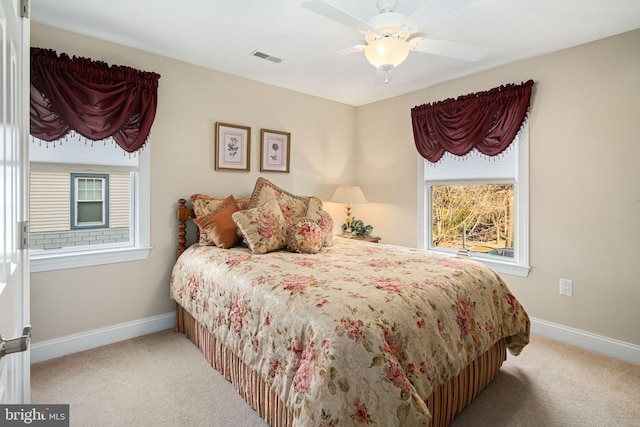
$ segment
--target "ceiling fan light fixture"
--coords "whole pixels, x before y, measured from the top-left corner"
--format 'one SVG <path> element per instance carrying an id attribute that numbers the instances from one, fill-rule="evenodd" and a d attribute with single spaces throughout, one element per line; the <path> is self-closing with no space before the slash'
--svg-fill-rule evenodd
<path id="1" fill-rule="evenodd" d="M 390 65 L 396 67 L 402 63 L 407 57 L 411 49 L 410 43 L 402 39 L 394 37 L 383 37 L 369 43 L 364 50 L 366 58 L 374 67 L 379 68 L 386 65 Z"/>

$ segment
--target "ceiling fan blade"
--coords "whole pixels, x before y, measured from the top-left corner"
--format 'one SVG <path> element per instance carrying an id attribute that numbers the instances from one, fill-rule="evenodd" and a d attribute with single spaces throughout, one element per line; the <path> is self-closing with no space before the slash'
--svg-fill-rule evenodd
<path id="1" fill-rule="evenodd" d="M 361 32 L 366 32 L 372 29 L 372 28 L 367 22 L 329 4 L 319 0 L 314 0 L 312 1 L 305 1 L 300 5 L 306 9 L 314 12 L 325 17 Z"/>
<path id="2" fill-rule="evenodd" d="M 324 51 L 311 55 L 304 55 L 303 57 L 295 58 L 294 57 L 296 66 L 300 68 L 315 67 L 318 62 L 322 62 L 331 61 L 341 57 L 355 53 L 360 53 L 364 51 L 365 45 L 353 45 L 341 49 L 328 52 Z"/>
<path id="3" fill-rule="evenodd" d="M 474 2 L 476 0 L 432 0 L 417 10 L 408 17 L 407 21 L 413 28 L 427 28 L 432 24 L 461 9 Z"/>
<path id="4" fill-rule="evenodd" d="M 456 42 L 427 38 L 417 37 L 410 40 L 412 46 L 412 50 L 425 53 L 437 55 L 475 62 L 485 57 L 488 52 L 488 48 L 474 45 Z"/>
<path id="5" fill-rule="evenodd" d="M 366 45 L 355 45 L 346 48 L 340 49 L 337 53 L 337 55 L 346 55 L 358 52 L 364 52 L 365 46 Z"/>

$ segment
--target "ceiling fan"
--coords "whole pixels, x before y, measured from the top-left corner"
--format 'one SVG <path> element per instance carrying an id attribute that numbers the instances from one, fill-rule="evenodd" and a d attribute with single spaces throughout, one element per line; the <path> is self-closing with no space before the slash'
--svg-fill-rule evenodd
<path id="1" fill-rule="evenodd" d="M 350 14 L 322 0 L 312 0 L 301 3 L 303 7 L 318 14 L 354 29 L 364 34 L 365 44 L 352 47 L 350 51 L 357 51 L 364 52 L 367 59 L 376 69 L 376 83 L 389 83 L 391 71 L 405 60 L 411 51 L 427 53 L 469 61 L 477 61 L 483 58 L 488 52 L 488 48 L 463 43 L 434 39 L 415 35 L 418 30 L 411 26 L 409 22 L 420 22 L 421 26 L 426 26 L 448 15 L 474 1 L 475 0 L 431 0 L 409 16 L 394 11 L 399 0 L 377 0 L 377 7 L 380 13 L 366 21 Z"/>

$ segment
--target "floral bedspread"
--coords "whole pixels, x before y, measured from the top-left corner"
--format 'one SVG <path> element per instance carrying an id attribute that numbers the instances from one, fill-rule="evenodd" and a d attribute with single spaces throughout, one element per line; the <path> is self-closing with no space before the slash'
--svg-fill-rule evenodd
<path id="1" fill-rule="evenodd" d="M 527 314 L 499 276 L 487 267 L 471 260 L 440 256 L 415 249 L 336 238 L 333 245 L 316 254 L 301 254 L 281 251 L 255 256 L 246 248 L 221 249 L 214 246 L 193 245 L 176 261 L 171 280 L 171 296 L 268 383 L 294 413 L 297 426 L 370 424 L 389 426 L 426 425 L 430 418 L 425 401 L 434 388 L 460 372 L 469 362 L 488 349 L 498 339 L 506 337 L 509 351 L 516 356 L 529 341 L 529 320 Z"/>

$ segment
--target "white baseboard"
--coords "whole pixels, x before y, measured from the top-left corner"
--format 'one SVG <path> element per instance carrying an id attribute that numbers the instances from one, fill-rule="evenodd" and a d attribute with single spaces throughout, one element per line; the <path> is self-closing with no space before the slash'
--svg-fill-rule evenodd
<path id="1" fill-rule="evenodd" d="M 31 346 L 31 363 L 35 363 L 87 350 L 157 332 L 175 327 L 175 313 L 165 314 L 113 326 L 67 336 L 42 342 L 36 343 Z"/>
<path id="2" fill-rule="evenodd" d="M 640 365 L 640 346 L 626 342 L 595 334 L 539 319 L 531 318 L 531 332 L 545 337 L 609 356 L 635 364 Z"/>
<path id="3" fill-rule="evenodd" d="M 31 345 L 31 364 L 54 358 L 90 349 L 172 328 L 175 326 L 175 312 L 162 315 L 68 336 L 38 343 Z M 606 355 L 635 364 L 640 365 L 640 346 L 539 319 L 531 317 L 531 332 L 542 336 Z"/>

